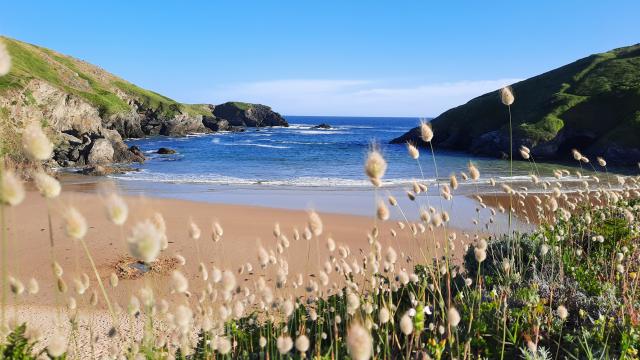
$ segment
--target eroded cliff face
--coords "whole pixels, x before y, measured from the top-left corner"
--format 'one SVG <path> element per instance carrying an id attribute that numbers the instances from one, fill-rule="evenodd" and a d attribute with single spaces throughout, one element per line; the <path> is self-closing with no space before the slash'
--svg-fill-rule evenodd
<path id="1" fill-rule="evenodd" d="M 23 160 L 20 148 L 20 132 L 28 122 L 39 120 L 55 145 L 54 156 L 48 166 L 71 166 L 98 165 L 144 161 L 144 155 L 135 148 L 128 148 L 123 139 L 150 136 L 184 136 L 188 134 L 241 129 L 248 126 L 288 126 L 286 120 L 265 105 L 236 102 L 226 103 L 218 106 L 206 104 L 184 104 L 157 93 L 141 88 L 98 67 L 81 60 L 39 46 L 0 36 L 0 41 L 5 45 L 11 59 L 10 71 L 0 78 L 0 154 L 9 156 L 18 161 Z"/>
<path id="2" fill-rule="evenodd" d="M 28 121 L 41 121 L 55 145 L 53 164 L 63 167 L 93 165 L 107 165 L 113 163 L 144 162 L 144 155 L 135 148 L 128 148 L 123 139 L 158 135 L 169 136 L 184 136 L 189 134 L 236 130 L 242 127 L 269 126 L 288 126 L 286 120 L 266 106 L 260 105 L 248 104 L 246 109 L 237 109 L 230 103 L 217 106 L 206 105 L 212 112 L 212 116 L 188 114 L 181 112 L 168 116 L 152 109 L 123 92 L 118 95 L 131 106 L 131 111 L 104 116 L 97 107 L 78 96 L 66 92 L 42 80 L 34 79 L 23 89 L 8 92 L 0 96 L 0 108 L 9 109 L 6 114 L 11 126 L 19 132 Z M 213 116 L 214 109 L 225 108 L 226 112 L 216 112 L 219 117 Z"/>

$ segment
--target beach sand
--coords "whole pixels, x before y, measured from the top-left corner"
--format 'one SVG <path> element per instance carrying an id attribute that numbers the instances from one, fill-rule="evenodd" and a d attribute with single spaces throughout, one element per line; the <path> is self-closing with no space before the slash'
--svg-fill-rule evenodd
<path id="1" fill-rule="evenodd" d="M 18 322 L 38 323 L 50 335 L 55 324 L 68 322 L 66 315 L 58 316 L 58 311 L 71 295 L 76 299 L 86 328 L 91 321 L 95 322 L 94 332 L 103 341 L 95 344 L 97 351 L 104 353 L 110 340 L 104 336 L 110 325 L 108 312 L 88 260 L 80 243 L 65 236 L 63 213 L 66 206 L 74 206 L 85 216 L 89 225 L 86 242 L 112 302 L 125 310 L 131 294 L 139 294 L 139 289 L 146 285 L 153 289 L 157 298 L 166 298 L 173 304 L 185 301 L 194 301 L 205 286 L 197 267 L 201 261 L 211 271 L 213 266 L 235 272 L 239 286 L 254 289 L 254 279 L 261 275 L 274 288 L 275 274 L 262 272 L 258 266 L 257 251 L 259 244 L 268 249 L 276 249 L 276 239 L 273 234 L 274 224 L 278 223 L 283 234 L 289 238 L 290 246 L 283 254 L 289 264 L 289 283 L 287 288 L 276 291 L 276 296 L 297 296 L 303 293 L 303 287 L 293 288 L 290 283 L 301 273 L 305 283 L 316 276 L 328 257 L 327 238 L 332 237 L 338 246 L 347 245 L 352 254 L 368 255 L 370 247 L 367 234 L 377 225 L 381 235 L 380 242 L 385 247 L 392 245 L 403 259 L 410 256 L 417 261 L 436 256 L 446 238 L 443 227 L 414 237 L 407 226 L 402 231 L 394 221 L 381 222 L 372 217 L 337 214 L 320 213 L 324 229 L 323 235 L 309 241 L 293 239 L 293 229 L 297 228 L 301 233 L 308 223 L 308 213 L 303 211 L 143 197 L 125 197 L 130 213 L 127 223 L 121 228 L 108 221 L 102 200 L 96 192 L 66 186 L 61 197 L 48 203 L 31 189 L 22 205 L 7 210 L 9 245 L 8 273 L 26 283 L 33 276 L 40 284 L 39 294 L 8 298 L 10 305 L 7 318 L 17 318 Z M 180 268 L 190 281 L 190 291 L 195 295 L 190 298 L 169 293 L 170 265 L 161 273 L 149 273 L 137 279 L 120 279 L 117 289 L 109 286 L 109 276 L 128 254 L 124 240 L 133 224 L 152 216 L 156 212 L 162 213 L 166 222 L 169 248 L 161 254 L 161 261 L 178 266 L 174 260 L 176 254 L 181 254 L 187 261 L 185 266 Z M 54 256 L 64 270 L 63 277 L 69 288 L 65 295 L 59 294 L 51 267 L 52 262 L 47 209 L 50 209 L 54 243 Z M 91 280 L 91 288 L 81 295 L 74 292 L 74 280 L 85 272 Z M 224 229 L 223 239 L 215 243 L 211 237 L 213 221 L 217 221 Z M 188 232 L 190 220 L 202 229 L 202 236 L 197 241 L 190 238 Z M 90 297 L 94 291 L 100 300 L 97 306 L 90 305 Z M 240 273 L 239 269 L 248 262 L 252 264 L 253 271 Z M 403 261 L 398 263 L 410 271 L 414 265 Z M 88 338 L 78 344 L 81 350 L 88 346 Z M 397 231 L 397 238 L 389 235 L 392 228 Z M 463 246 L 457 246 L 456 251 L 459 258 Z M 340 282 L 334 273 L 332 281 Z"/>

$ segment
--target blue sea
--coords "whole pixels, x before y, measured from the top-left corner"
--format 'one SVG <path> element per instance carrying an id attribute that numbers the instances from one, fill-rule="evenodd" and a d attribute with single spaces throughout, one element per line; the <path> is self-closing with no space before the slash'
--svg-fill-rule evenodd
<path id="1" fill-rule="evenodd" d="M 405 145 L 389 144 L 390 140 L 402 134 L 419 123 L 419 118 L 285 116 L 291 127 L 249 128 L 244 132 L 234 133 L 226 132 L 196 135 L 181 138 L 161 137 L 130 140 L 127 144 L 139 146 L 149 159 L 139 167 L 139 171 L 117 176 L 121 180 L 161 182 L 185 184 L 248 185 L 271 187 L 369 187 L 370 183 L 363 174 L 363 163 L 371 144 L 378 144 L 389 166 L 383 182 L 388 186 L 400 186 L 409 184 L 416 179 L 432 181 L 436 178 L 435 167 L 430 152 L 422 148 L 420 158 L 424 179 L 416 162 L 408 156 Z M 473 160 L 481 171 L 483 178 L 505 179 L 509 174 L 509 162 L 490 158 L 473 158 L 468 154 L 436 149 L 436 159 L 440 178 L 446 178 L 451 174 L 466 170 L 469 160 Z M 514 177 L 524 179 L 532 170 L 532 164 L 521 162 L 515 165 Z M 159 155 L 155 153 L 159 147 L 166 147 L 176 150 L 177 154 Z M 321 123 L 331 124 L 331 129 L 311 129 Z"/>

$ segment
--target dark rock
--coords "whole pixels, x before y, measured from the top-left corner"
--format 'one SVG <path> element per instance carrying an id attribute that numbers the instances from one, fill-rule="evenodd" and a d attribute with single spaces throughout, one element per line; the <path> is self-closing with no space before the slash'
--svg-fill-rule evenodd
<path id="1" fill-rule="evenodd" d="M 241 126 L 230 126 L 228 129 L 228 131 L 233 132 L 243 132 L 247 129 L 245 127 Z"/>
<path id="2" fill-rule="evenodd" d="M 219 131 L 227 131 L 229 128 L 229 123 L 227 120 L 215 118 L 216 117 L 211 117 L 205 116 L 202 121 L 204 126 L 209 129 L 216 132 Z"/>
<path id="3" fill-rule="evenodd" d="M 288 122 L 279 114 L 267 106 L 259 104 L 252 104 L 236 102 L 228 102 L 220 105 L 216 105 L 213 109 L 213 115 L 217 118 L 227 120 L 230 126 L 262 127 L 269 126 L 288 126 Z"/>
<path id="4" fill-rule="evenodd" d="M 332 128 L 329 124 L 325 123 L 321 123 L 321 124 L 311 127 L 311 129 L 330 129 Z"/>
<path id="5" fill-rule="evenodd" d="M 161 154 L 163 155 L 170 154 L 174 154 L 177 152 L 173 149 L 168 148 L 164 147 L 162 147 L 157 150 L 157 154 Z"/>
<path id="6" fill-rule="evenodd" d="M 93 165 L 91 166 L 87 166 L 79 170 L 78 173 L 85 175 L 98 176 L 103 176 L 117 174 L 121 174 L 134 171 L 138 171 L 138 169 L 131 167 L 124 166 L 104 165 Z"/>

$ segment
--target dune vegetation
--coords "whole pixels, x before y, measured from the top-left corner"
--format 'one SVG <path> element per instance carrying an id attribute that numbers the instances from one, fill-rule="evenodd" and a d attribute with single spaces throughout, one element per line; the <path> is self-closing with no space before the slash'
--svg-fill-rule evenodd
<path id="1" fill-rule="evenodd" d="M 640 355 L 640 304 L 638 271 L 640 266 L 639 177 L 608 174 L 605 158 L 591 160 L 573 149 L 580 186 L 568 193 L 560 182 L 569 173 L 539 174 L 529 148 L 521 147 L 518 156 L 531 163 L 531 182 L 516 184 L 481 178 L 481 171 L 473 163 L 445 181 L 429 184 L 420 175 L 423 166 L 437 166 L 437 156 L 407 144 L 408 155 L 416 160 L 416 179 L 413 188 L 395 196 L 409 196 L 418 210 L 401 208 L 394 195 L 380 186 L 388 165 L 382 153 L 373 145 L 364 162 L 364 176 L 371 179 L 377 222 L 390 221 L 392 212 L 402 218 L 390 233 L 381 233 L 376 226 L 368 230 L 369 249 L 351 249 L 328 237 L 320 215 L 310 210 L 306 229 L 290 233 L 275 225 L 271 246 L 257 248 L 254 263 L 238 265 L 245 272 L 277 274 L 272 278 L 259 277 L 249 286 L 238 285 L 237 270 L 205 266 L 205 259 L 176 259 L 179 265 L 164 284 L 181 297 L 173 303 L 159 297 L 142 281 L 127 304 L 116 304 L 109 293 L 121 281 L 116 274 L 99 273 L 85 238 L 90 223 L 73 207 L 64 208 L 66 236 L 80 246 L 82 256 L 92 264 L 92 274 L 70 275 L 51 256 L 51 265 L 64 314 L 60 321 L 72 323 L 71 330 L 42 340 L 38 330 L 8 318 L 7 299 L 29 297 L 39 292 L 38 280 L 13 278 L 6 267 L 8 234 L 2 231 L 2 334 L 0 354 L 7 359 L 65 358 L 93 358 L 93 354 L 79 353 L 73 340 L 81 328 L 77 327 L 78 299 L 87 298 L 89 307 L 109 312 L 112 327 L 103 335 L 113 339 L 109 357 L 120 359 L 455 359 L 637 359 Z M 151 266 L 170 245 L 161 213 L 131 225 L 126 201 L 115 192 L 104 197 L 104 206 L 113 226 L 122 226 L 131 257 Z M 37 121 L 23 129 L 20 141 L 26 157 L 34 164 L 31 177 L 42 196 L 51 201 L 60 195 L 60 184 L 40 166 L 51 157 L 53 146 Z M 477 230 L 458 236 L 450 228 L 452 202 L 461 183 L 474 187 L 486 182 L 494 190 L 475 193 L 479 212 L 491 214 L 486 224 L 471 218 Z M 330 254 L 312 276 L 289 274 L 286 254 L 292 242 L 307 242 L 309 247 L 328 247 Z M 0 161 L 0 224 L 6 229 L 7 214 L 24 200 L 24 180 L 8 162 Z M 399 254 L 394 248 L 397 232 L 407 232 L 418 245 L 441 247 L 444 255 L 432 259 L 420 254 Z M 502 236 L 486 236 L 497 216 L 520 216 L 538 224 L 536 231 L 518 233 L 510 221 Z M 193 294 L 181 267 L 187 262 L 198 262 L 203 291 Z M 122 337 L 123 319 L 144 324 L 138 337 Z M 188 237 L 198 246 L 207 240 L 198 224 L 190 223 Z M 439 135 L 425 122 L 420 127 L 421 139 L 428 144 Z M 215 223 L 209 235 L 214 242 L 225 242 L 224 225 Z M 511 106 L 515 100 L 511 91 L 503 89 L 503 105 Z M 487 198 L 505 199 L 507 205 L 487 206 Z M 525 202 L 532 202 L 536 211 L 527 214 Z M 444 238 L 433 236 L 436 228 L 444 229 Z M 454 257 L 455 249 L 464 249 L 463 259 Z M 582 175 L 582 166 L 593 170 L 593 175 Z M 438 200 L 430 203 L 427 194 L 435 194 Z M 53 248 L 55 237 L 49 228 Z"/>

